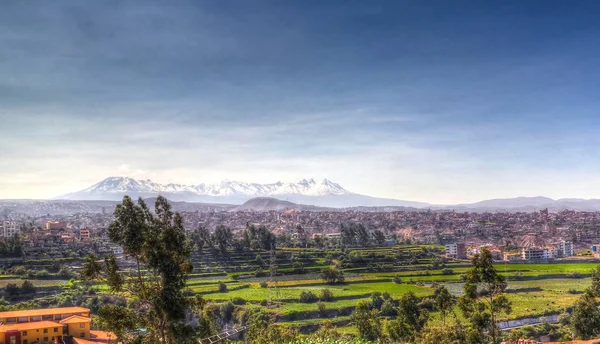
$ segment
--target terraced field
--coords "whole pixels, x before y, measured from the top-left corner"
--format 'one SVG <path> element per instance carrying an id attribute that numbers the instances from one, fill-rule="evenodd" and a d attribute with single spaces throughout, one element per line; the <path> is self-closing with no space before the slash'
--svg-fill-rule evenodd
<path id="1" fill-rule="evenodd" d="M 311 331 L 317 328 L 319 323 L 326 319 L 330 320 L 344 332 L 356 331 L 348 323 L 353 307 L 361 300 L 370 300 L 372 292 L 389 293 L 395 300 L 410 291 L 422 299 L 433 295 L 432 283 L 443 283 L 454 295 L 461 295 L 462 289 L 461 277 L 471 266 L 467 262 L 447 262 L 442 266 L 434 266 L 434 261 L 441 251 L 439 246 L 411 247 L 353 249 L 346 253 L 342 261 L 346 278 L 345 283 L 337 285 L 327 285 L 320 277 L 319 271 L 336 261 L 341 252 L 297 249 L 285 249 L 277 252 L 277 275 L 269 276 L 269 266 L 263 266 L 264 276 L 256 277 L 256 271 L 259 267 L 255 261 L 258 254 L 267 265 L 270 257 L 268 252 L 233 255 L 227 259 L 218 259 L 207 255 L 195 258 L 197 275 L 189 281 L 188 286 L 192 292 L 200 294 L 206 299 L 218 302 L 236 301 L 242 299 L 249 305 L 267 304 L 281 324 Z M 565 263 L 551 264 L 496 264 L 496 269 L 510 280 L 508 298 L 513 302 L 513 312 L 505 319 L 510 319 L 558 313 L 572 306 L 580 293 L 590 284 L 589 272 L 598 265 L 592 262 L 584 263 Z M 299 301 L 301 293 L 310 291 L 319 296 L 322 289 L 329 289 L 335 298 L 334 302 L 325 302 L 326 313 L 319 312 L 316 302 L 304 303 Z M 228 292 L 219 292 L 219 282 L 226 282 Z M 293 262 L 301 262 L 304 266 L 301 272 L 294 268 Z M 395 276 L 401 279 L 401 285 L 394 282 Z M 201 277 L 208 272 L 214 276 Z M 261 286 L 261 282 L 267 282 L 267 287 Z M 435 322 L 437 317 L 434 312 L 432 316 Z"/>

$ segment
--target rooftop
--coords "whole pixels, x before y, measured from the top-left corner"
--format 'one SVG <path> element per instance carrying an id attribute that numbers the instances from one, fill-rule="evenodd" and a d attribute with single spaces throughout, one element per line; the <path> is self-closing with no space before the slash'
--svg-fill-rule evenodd
<path id="1" fill-rule="evenodd" d="M 82 316 L 74 315 L 60 321 L 60 324 L 69 324 L 84 323 L 91 322 L 91 318 Z"/>
<path id="2" fill-rule="evenodd" d="M 36 329 L 48 328 L 63 327 L 59 323 L 51 321 L 39 321 L 35 322 L 22 323 L 14 324 L 0 325 L 0 332 L 15 331 L 24 331 Z"/>
<path id="3" fill-rule="evenodd" d="M 39 316 L 60 314 L 79 313 L 88 313 L 91 311 L 87 308 L 79 307 L 66 307 L 62 308 L 52 308 L 44 309 L 24 310 L 14 311 L 0 312 L 0 319 L 16 317 L 22 317 Z"/>

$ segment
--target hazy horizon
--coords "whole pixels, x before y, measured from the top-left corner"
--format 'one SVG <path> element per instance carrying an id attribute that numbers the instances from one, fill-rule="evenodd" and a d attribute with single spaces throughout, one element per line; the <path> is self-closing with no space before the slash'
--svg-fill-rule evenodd
<path id="1" fill-rule="evenodd" d="M 600 56 L 598 2 L 584 1 L 571 4 L 562 1 L 490 2 L 454 1 L 298 2 L 186 1 L 78 2 L 9 2 L 0 4 L 0 186 L 0 199 L 45 199 L 86 188 L 109 176 L 129 176 L 164 183 L 199 184 L 227 179 L 259 183 L 327 178 L 356 193 L 379 197 L 442 204 L 470 203 L 486 199 L 541 196 L 553 198 L 600 198 L 600 136 L 596 133 L 600 125 L 600 70 L 596 67 Z"/>

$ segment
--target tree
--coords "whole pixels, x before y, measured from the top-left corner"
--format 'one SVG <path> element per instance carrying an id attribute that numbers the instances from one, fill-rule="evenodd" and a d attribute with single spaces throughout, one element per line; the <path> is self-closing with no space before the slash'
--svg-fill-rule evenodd
<path id="1" fill-rule="evenodd" d="M 22 283 L 20 293 L 25 294 L 32 294 L 36 292 L 36 289 L 32 282 L 28 280 L 26 280 Z"/>
<path id="2" fill-rule="evenodd" d="M 591 277 L 592 281 L 590 286 L 589 289 L 592 294 L 596 297 L 600 297 L 600 266 L 599 264 L 596 268 L 591 271 Z"/>
<path id="3" fill-rule="evenodd" d="M 436 295 L 435 299 L 434 304 L 435 309 L 439 311 L 441 315 L 442 319 L 443 326 L 445 327 L 446 321 L 446 316 L 451 312 L 453 308 L 455 303 L 454 299 L 447 289 L 443 285 L 436 290 Z"/>
<path id="4" fill-rule="evenodd" d="M 373 233 L 373 239 L 377 245 L 383 245 L 385 242 L 385 237 L 384 233 L 380 230 L 375 230 Z"/>
<path id="5" fill-rule="evenodd" d="M 408 292 L 399 300 L 398 315 L 396 319 L 388 322 L 386 328 L 391 338 L 396 341 L 407 341 L 414 342 L 417 335 L 423 328 L 428 321 L 429 315 L 427 311 L 419 308 L 419 300 L 413 292 Z"/>
<path id="6" fill-rule="evenodd" d="M 459 306 L 466 318 L 470 320 L 471 328 L 476 332 L 478 337 L 489 337 L 492 343 L 496 344 L 500 338 L 500 330 L 497 325 L 497 319 L 500 314 L 509 314 L 512 310 L 510 302 L 504 294 L 507 285 L 505 277 L 497 273 L 493 265 L 493 259 L 489 250 L 484 248 L 480 254 L 475 254 L 472 260 L 472 268 L 467 271 L 466 276 L 466 282 L 464 286 L 464 294 L 459 300 Z M 476 335 L 471 333 L 472 336 Z"/>
<path id="7" fill-rule="evenodd" d="M 215 230 L 215 231 L 211 240 L 218 246 L 219 250 L 222 254 L 227 254 L 227 249 L 231 246 L 233 238 L 231 228 L 226 227 L 222 225 L 218 225 Z"/>
<path id="8" fill-rule="evenodd" d="M 101 280 L 109 286 L 110 292 L 123 295 L 136 300 L 136 307 L 132 309 L 139 325 L 148 329 L 147 337 L 150 341 L 168 344 L 187 342 L 191 333 L 189 326 L 185 324 L 186 311 L 190 309 L 190 303 L 183 292 L 192 266 L 189 259 L 190 249 L 186 240 L 182 217 L 177 213 L 173 213 L 167 200 L 161 196 L 157 198 L 154 212 L 150 211 L 142 199 L 139 199 L 137 205 L 126 195 L 122 203 L 117 205 L 114 214 L 115 220 L 109 225 L 109 237 L 111 241 L 121 246 L 125 254 L 137 263 L 128 276 L 120 270 L 113 255 L 106 257 L 103 263 L 98 261 L 92 254 L 86 258 L 81 274 L 83 280 Z M 122 307 L 106 309 L 104 316 L 106 323 L 112 326 L 117 326 L 108 319 L 127 313 Z M 124 329 L 115 328 L 118 332 Z M 127 322 L 123 326 L 133 324 Z"/>
<path id="9" fill-rule="evenodd" d="M 575 336 L 580 339 L 589 339 L 600 335 L 600 313 L 599 304 L 592 292 L 593 291 L 588 290 L 579 298 L 574 308 L 572 317 L 571 318 L 571 323 Z"/>
<path id="10" fill-rule="evenodd" d="M 342 283 L 344 282 L 344 276 L 343 271 L 338 268 L 334 266 L 324 268 L 321 273 L 322 277 L 325 282 L 329 284 Z"/>
<path id="11" fill-rule="evenodd" d="M 351 319 L 352 321 L 357 328 L 361 337 L 367 340 L 371 341 L 375 341 L 379 339 L 382 335 L 382 325 L 380 320 L 378 314 L 377 310 L 371 309 L 369 303 L 365 301 L 360 301 L 357 305 L 353 314 L 352 312 Z"/>

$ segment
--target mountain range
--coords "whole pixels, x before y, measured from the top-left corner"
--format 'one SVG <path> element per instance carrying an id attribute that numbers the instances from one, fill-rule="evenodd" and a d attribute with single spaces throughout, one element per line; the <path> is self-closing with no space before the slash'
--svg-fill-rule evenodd
<path id="1" fill-rule="evenodd" d="M 136 179 L 129 177 L 109 177 L 83 190 L 56 197 L 59 200 L 90 201 L 88 200 L 120 201 L 125 194 L 135 198 L 144 198 L 155 197 L 160 194 L 172 201 L 181 202 L 198 202 L 216 204 L 240 205 L 239 209 L 270 209 L 274 206 L 266 198 L 274 198 L 278 200 L 292 202 L 283 207 L 280 203 L 274 208 L 293 208 L 297 205 L 304 205 L 334 208 L 367 207 L 380 207 L 385 211 L 419 209 L 470 211 L 534 211 L 547 208 L 551 211 L 558 211 L 566 209 L 581 211 L 600 211 L 600 199 L 583 199 L 567 198 L 554 200 L 546 197 L 522 197 L 486 200 L 474 203 L 451 205 L 438 205 L 420 202 L 374 197 L 354 193 L 327 179 L 316 181 L 312 179 L 303 179 L 297 182 L 289 183 L 280 182 L 264 184 L 225 180 L 218 183 L 190 185 L 180 184 L 160 184 L 147 179 Z M 247 205 L 241 205 L 254 198 L 261 198 Z"/>
<path id="2" fill-rule="evenodd" d="M 173 201 L 241 204 L 254 197 L 271 197 L 296 203 L 326 207 L 381 206 L 396 206 L 420 208 L 430 206 L 425 203 L 372 197 L 351 192 L 326 178 L 318 182 L 313 179 L 303 179 L 294 183 L 288 183 L 280 182 L 264 184 L 224 180 L 218 183 L 190 185 L 180 184 L 161 184 L 148 180 L 136 179 L 129 177 L 109 177 L 83 190 L 56 197 L 55 199 L 78 200 L 121 200 L 125 194 L 135 198 L 155 197 L 160 194 Z"/>

